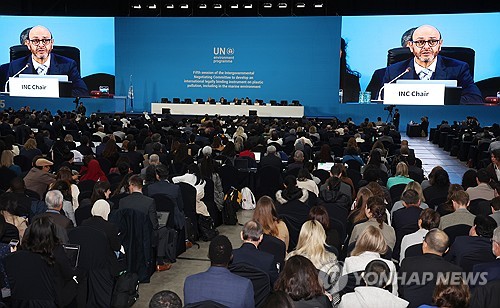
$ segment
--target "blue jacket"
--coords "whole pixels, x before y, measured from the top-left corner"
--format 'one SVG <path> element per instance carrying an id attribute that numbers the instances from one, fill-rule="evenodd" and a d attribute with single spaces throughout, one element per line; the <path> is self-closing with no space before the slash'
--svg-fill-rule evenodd
<path id="1" fill-rule="evenodd" d="M 468 64 L 464 62 L 450 58 L 438 55 L 437 60 L 436 69 L 431 78 L 433 80 L 457 80 L 457 85 L 462 88 L 460 104 L 475 104 L 484 102 L 480 90 L 475 84 L 472 76 L 471 76 Z M 400 79 L 420 79 L 415 72 L 414 61 L 414 57 L 394 64 L 386 68 L 386 71 L 383 82 L 387 83 L 396 77 L 409 67 L 412 69 L 409 73 L 404 74 Z"/>
<path id="2" fill-rule="evenodd" d="M 89 94 L 88 89 L 81 77 L 75 61 L 69 58 L 52 53 L 51 52 L 50 66 L 47 73 L 49 75 L 68 75 L 68 80 L 72 82 L 72 96 L 76 97 L 79 96 L 88 96 Z M 13 76 L 29 63 L 30 65 L 27 69 L 22 72 L 22 74 L 36 74 L 33 66 L 31 53 L 30 55 L 12 61 L 9 66 L 8 76 Z"/>
<path id="3" fill-rule="evenodd" d="M 207 271 L 187 277 L 184 284 L 184 298 L 185 304 L 197 303 L 202 301 L 211 300 L 229 307 L 253 308 L 255 306 L 254 301 L 254 293 L 253 286 L 250 280 L 231 273 L 227 268 L 211 266 Z"/>

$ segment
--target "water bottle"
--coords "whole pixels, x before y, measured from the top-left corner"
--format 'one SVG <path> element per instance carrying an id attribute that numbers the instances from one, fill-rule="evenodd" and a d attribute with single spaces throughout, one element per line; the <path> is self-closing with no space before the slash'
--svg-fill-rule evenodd
<path id="1" fill-rule="evenodd" d="M 343 101 L 343 89 L 339 89 L 339 103 L 341 103 L 342 105 Z"/>

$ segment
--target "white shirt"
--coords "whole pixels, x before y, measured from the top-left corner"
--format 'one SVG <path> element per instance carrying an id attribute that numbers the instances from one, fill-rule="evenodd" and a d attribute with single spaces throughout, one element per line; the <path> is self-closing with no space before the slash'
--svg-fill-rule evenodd
<path id="1" fill-rule="evenodd" d="M 201 183 L 196 184 L 197 180 L 196 176 L 193 174 L 186 173 L 186 174 L 172 178 L 172 182 L 174 183 L 178 183 L 183 182 L 189 184 L 195 188 L 196 190 L 196 213 L 205 216 L 210 216 L 210 215 L 207 208 L 205 203 L 201 200 L 204 196 L 204 189 L 206 182 L 204 181 Z"/>
<path id="2" fill-rule="evenodd" d="M 44 75 L 47 75 L 48 70 L 50 67 L 50 63 L 51 57 L 50 53 L 46 61 L 42 64 L 38 63 L 35 59 L 33 55 L 32 54 L 32 58 L 33 68 L 36 73 L 37 71 L 37 69 L 41 66 L 43 65 L 46 66 L 45 70 Z"/>
<path id="3" fill-rule="evenodd" d="M 400 255 L 400 259 L 399 264 L 402 264 L 402 262 L 405 257 L 405 252 L 407 248 L 416 244 L 420 244 L 423 243 L 423 239 L 426 235 L 428 232 L 428 230 L 421 228 L 415 232 L 407 235 L 403 237 L 401 244 Z"/>
<path id="4" fill-rule="evenodd" d="M 317 184 L 312 180 L 307 179 L 304 181 L 297 180 L 297 187 L 305 189 L 313 193 L 317 196 L 319 195 L 319 190 Z"/>
<path id="5" fill-rule="evenodd" d="M 414 58 L 414 66 L 416 75 L 419 76 L 420 72 L 425 69 L 423 68 L 425 67 L 420 66 L 416 61 Z M 431 71 L 433 75 L 436 70 L 437 58 L 436 59 L 429 67 L 426 68 Z"/>

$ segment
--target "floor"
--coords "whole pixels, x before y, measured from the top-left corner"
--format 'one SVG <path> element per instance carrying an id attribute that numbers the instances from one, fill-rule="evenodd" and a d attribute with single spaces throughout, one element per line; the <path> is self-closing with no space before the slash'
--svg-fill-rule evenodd
<path id="1" fill-rule="evenodd" d="M 173 265 L 171 269 L 167 271 L 153 274 L 151 278 L 151 282 L 147 284 L 141 284 L 139 289 L 140 297 L 134 306 L 137 307 L 147 307 L 150 299 L 156 292 L 164 290 L 170 290 L 176 292 L 183 300 L 183 286 L 185 278 L 190 275 L 204 271 L 208 268 L 210 264 L 207 256 L 209 243 L 200 242 L 200 249 L 194 246 L 181 255 Z M 451 183 L 461 183 L 461 178 L 464 172 L 468 169 L 464 162 L 459 161 L 456 157 L 451 156 L 441 148 L 424 138 L 410 138 L 402 136 L 408 140 L 410 148 L 414 149 L 416 156 L 422 160 L 426 177 L 435 165 L 442 165 L 449 173 Z M 221 234 L 228 236 L 234 247 L 239 247 L 241 244 L 240 234 L 241 226 L 229 226 L 223 225 L 218 228 Z M 240 211 L 238 214 L 239 218 L 239 222 L 243 224 L 252 218 L 253 211 Z"/>

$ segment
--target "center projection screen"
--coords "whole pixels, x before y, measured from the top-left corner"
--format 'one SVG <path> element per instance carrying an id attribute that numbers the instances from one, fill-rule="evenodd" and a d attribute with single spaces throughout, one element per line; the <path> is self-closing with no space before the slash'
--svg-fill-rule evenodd
<path id="1" fill-rule="evenodd" d="M 149 110 L 151 102 L 159 102 L 163 97 L 195 100 L 213 98 L 217 100 L 223 97 L 229 101 L 238 98 L 260 99 L 265 101 L 298 100 L 305 108 L 306 116 L 330 116 L 335 113 L 338 101 L 340 33 L 341 17 L 224 18 L 115 18 L 116 60 L 116 92 L 125 95 L 132 83 L 134 91 L 134 110 Z"/>

